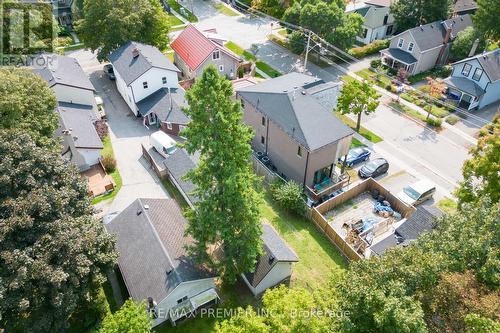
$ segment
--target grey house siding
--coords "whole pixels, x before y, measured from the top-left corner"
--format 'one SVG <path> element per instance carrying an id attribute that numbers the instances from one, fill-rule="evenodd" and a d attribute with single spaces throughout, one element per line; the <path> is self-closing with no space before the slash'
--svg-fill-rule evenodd
<path id="1" fill-rule="evenodd" d="M 497 101 L 500 100 L 500 80 L 497 81 L 493 83 L 489 83 L 486 88 L 486 92 L 482 97 L 480 100 L 479 105 L 478 107 L 481 108 Z"/>
<path id="2" fill-rule="evenodd" d="M 175 52 L 174 57 L 174 63 L 182 72 L 184 79 L 190 79 L 195 78 L 201 76 L 205 68 L 211 64 L 215 66 L 219 72 L 219 74 L 227 76 L 229 78 L 231 78 L 231 72 L 233 79 L 237 77 L 237 71 L 239 63 L 240 62 L 224 53 L 225 52 L 219 51 L 220 57 L 218 60 L 213 60 L 212 55 L 211 55 L 199 66 L 197 70 L 191 71 L 185 62 Z M 223 67 L 223 71 L 219 71 L 219 67 L 221 64 Z"/>
<path id="3" fill-rule="evenodd" d="M 282 174 L 300 184 L 304 184 L 304 174 L 306 174 L 305 181 L 306 186 L 312 187 L 314 174 L 319 169 L 335 164 L 335 162 L 340 155 L 347 153 L 351 140 L 351 136 L 312 152 L 308 152 L 304 147 L 301 147 L 302 152 L 302 156 L 297 155 L 299 144 L 295 141 L 272 121 L 256 110 L 254 106 L 249 103 L 245 103 L 243 121 L 249 126 L 253 128 L 255 135 L 251 143 L 252 147 L 256 151 L 266 152 L 267 147 L 267 153 L 272 163 L 276 166 L 278 174 Z M 262 126 L 262 117 L 265 117 L 266 126 Z M 262 138 L 264 138 L 264 144 L 260 143 Z"/>
<path id="4" fill-rule="evenodd" d="M 423 72 L 431 69 L 436 66 L 436 63 L 438 59 L 440 51 L 442 46 L 435 48 L 427 51 L 423 53 L 418 57 L 417 56 L 418 62 L 418 64 L 415 71 L 415 74 Z M 445 53 L 445 57 L 444 60 L 446 58 L 446 54 Z"/>
<path id="5" fill-rule="evenodd" d="M 186 79 L 193 77 L 191 72 L 189 68 L 182 58 L 179 57 L 177 53 L 174 53 L 174 63 L 179 69 L 182 73 L 182 76 Z"/>

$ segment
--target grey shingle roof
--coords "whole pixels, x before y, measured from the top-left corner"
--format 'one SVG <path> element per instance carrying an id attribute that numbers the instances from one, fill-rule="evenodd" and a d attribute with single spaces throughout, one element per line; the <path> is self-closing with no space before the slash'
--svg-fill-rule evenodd
<path id="1" fill-rule="evenodd" d="M 462 77 L 457 77 L 451 76 L 445 79 L 444 80 L 444 84 L 445 83 L 449 86 L 456 88 L 473 96 L 479 97 L 483 95 L 485 92 L 480 86 L 473 81 L 469 79 Z"/>
<path id="2" fill-rule="evenodd" d="M 187 103 L 184 97 L 186 92 L 181 88 L 171 89 L 172 105 L 170 102 L 170 95 L 167 88 L 162 88 L 137 103 L 137 106 L 141 115 L 145 116 L 150 113 L 155 113 L 161 121 L 186 125 L 190 119 L 186 116 L 182 110 L 182 108 L 187 106 Z"/>
<path id="3" fill-rule="evenodd" d="M 51 54 L 44 54 L 43 56 L 46 60 L 43 64 L 35 65 L 33 67 L 33 71 L 41 76 L 48 83 L 49 87 L 53 87 L 54 85 L 59 84 L 95 91 L 94 87 L 76 59 L 66 56 Z"/>
<path id="4" fill-rule="evenodd" d="M 178 68 L 164 55 L 155 47 L 137 42 L 130 41 L 125 44 L 113 52 L 109 57 L 109 59 L 115 69 L 123 79 L 127 85 L 129 85 L 143 74 L 153 67 L 160 68 L 177 72 L 180 72 Z M 133 50 L 137 48 L 139 52 L 139 56 L 135 58 L 133 56 Z"/>
<path id="5" fill-rule="evenodd" d="M 500 79 L 500 48 L 495 50 L 464 59 L 455 63 L 456 64 L 469 61 L 475 59 L 479 62 L 484 71 L 492 83 Z"/>
<path id="6" fill-rule="evenodd" d="M 85 148 L 102 149 L 103 145 L 98 135 L 94 125 L 95 117 L 92 106 L 68 103 L 63 102 L 59 102 L 59 105 L 57 109 L 60 119 L 60 128 L 57 133 L 61 133 L 61 130 L 71 130 L 71 135 L 76 148 Z"/>
<path id="7" fill-rule="evenodd" d="M 403 62 L 407 64 L 412 64 L 417 62 L 417 59 L 411 54 L 405 51 L 398 48 L 389 48 L 381 51 L 382 53 L 386 53 L 395 59 Z"/>
<path id="8" fill-rule="evenodd" d="M 164 163 L 170 174 L 181 188 L 179 190 L 183 191 L 193 205 L 195 203 L 199 200 L 193 193 L 196 188 L 194 184 L 190 181 L 184 179 L 184 176 L 192 169 L 196 167 L 199 161 L 199 153 L 193 154 L 195 155 L 190 155 L 185 149 L 181 148 L 176 150 L 173 154 L 169 156 L 165 159 Z"/>
<path id="9" fill-rule="evenodd" d="M 262 224 L 263 232 L 261 237 L 263 244 L 264 251 L 261 257 L 257 259 L 257 264 L 254 272 L 245 273 L 245 276 L 248 281 L 253 287 L 257 286 L 278 262 L 298 262 L 299 258 L 292 249 L 291 250 L 272 226 L 266 223 Z"/>
<path id="10" fill-rule="evenodd" d="M 448 27 L 452 27 L 451 36 L 452 41 L 457 35 L 457 33 L 472 25 L 472 20 L 470 15 L 466 14 L 442 22 L 438 21 L 417 27 L 408 30 L 413 37 L 421 52 L 431 49 L 438 46 L 442 45 Z"/>
<path id="11" fill-rule="evenodd" d="M 183 216 L 180 208 L 173 199 L 137 199 L 105 226 L 108 232 L 116 235 L 117 239 L 116 248 L 119 253 L 118 263 L 129 293 L 134 300 L 139 301 L 152 297 L 158 303 L 166 297 L 178 285 L 182 282 L 197 280 L 214 276 L 209 271 L 195 265 L 191 257 L 187 255 L 185 246 L 193 244 L 192 238 L 184 236 L 187 222 Z"/>
<path id="12" fill-rule="evenodd" d="M 320 79 L 300 73 L 291 73 L 248 87 L 237 90 L 237 95 L 241 96 L 244 100 L 256 107 L 258 111 L 265 114 L 286 133 L 301 145 L 305 146 L 308 150 L 313 151 L 353 134 L 353 131 L 332 114 L 333 107 L 336 106 L 336 101 L 340 91 L 340 84 L 326 83 Z"/>

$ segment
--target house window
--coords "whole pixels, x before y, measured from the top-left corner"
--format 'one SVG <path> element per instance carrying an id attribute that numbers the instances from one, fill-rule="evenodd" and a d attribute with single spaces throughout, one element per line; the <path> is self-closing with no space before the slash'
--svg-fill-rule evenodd
<path id="1" fill-rule="evenodd" d="M 244 100 L 242 98 L 240 101 L 242 108 L 246 107 L 245 106 Z"/>
<path id="2" fill-rule="evenodd" d="M 183 298 L 177 300 L 177 304 L 179 304 L 188 299 L 188 298 L 189 297 L 186 296 L 182 297 Z"/>
<path id="3" fill-rule="evenodd" d="M 365 28 L 364 27 L 362 33 L 361 31 L 361 36 L 362 38 L 366 38 L 368 30 Z"/>
<path id="4" fill-rule="evenodd" d="M 148 88 L 148 82 L 143 82 L 143 88 L 146 89 Z"/>
<path id="5" fill-rule="evenodd" d="M 223 72 L 224 70 L 224 66 L 223 65 L 219 65 L 219 72 Z"/>
<path id="6" fill-rule="evenodd" d="M 472 78 L 474 79 L 472 80 L 479 81 L 482 75 L 483 71 L 481 68 L 476 68 L 476 70 L 475 70 Z"/>
<path id="7" fill-rule="evenodd" d="M 398 41 L 398 47 L 401 48 L 402 48 L 404 44 L 404 41 L 401 37 Z"/>
<path id="8" fill-rule="evenodd" d="M 220 59 L 220 54 L 219 50 L 217 50 L 213 52 L 213 60 L 217 60 Z"/>
<path id="9" fill-rule="evenodd" d="M 466 76 L 467 78 L 470 73 L 472 66 L 470 64 L 466 63 L 463 68 L 462 73 L 462 75 Z"/>
<path id="10" fill-rule="evenodd" d="M 162 82 L 163 84 L 167 84 L 167 78 L 166 77 L 162 77 Z"/>
<path id="11" fill-rule="evenodd" d="M 389 25 L 388 27 L 387 25 L 386 35 L 391 35 L 393 31 L 393 25 Z"/>
<path id="12" fill-rule="evenodd" d="M 261 120 L 262 127 L 263 126 L 267 125 L 266 124 L 266 120 L 264 116 L 263 116 Z"/>
<path id="13" fill-rule="evenodd" d="M 261 144 L 264 145 L 265 145 L 265 140 L 264 136 L 261 136 Z"/>
<path id="14" fill-rule="evenodd" d="M 301 157 L 302 157 L 302 150 L 301 146 L 298 146 L 297 153 L 298 156 Z"/>
<path id="15" fill-rule="evenodd" d="M 412 52 L 414 47 L 414 43 L 410 42 L 408 45 L 408 51 L 411 52 Z"/>
<path id="16" fill-rule="evenodd" d="M 167 129 L 172 130 L 172 123 L 168 122 L 166 123 Z"/>
<path id="17" fill-rule="evenodd" d="M 386 25 L 388 21 L 388 15 L 387 13 L 384 17 L 383 21 L 383 25 Z"/>

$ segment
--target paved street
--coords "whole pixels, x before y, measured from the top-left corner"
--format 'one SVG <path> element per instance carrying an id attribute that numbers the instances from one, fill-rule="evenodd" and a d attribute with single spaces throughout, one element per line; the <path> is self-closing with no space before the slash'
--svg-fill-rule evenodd
<path id="1" fill-rule="evenodd" d="M 136 198 L 166 198 L 168 195 L 158 178 L 150 168 L 148 163 L 142 158 L 141 143 L 147 143 L 152 132 L 142 125 L 141 121 L 134 116 L 117 91 L 114 83 L 103 74 L 102 65 L 98 63 L 94 55 L 88 51 L 79 50 L 69 54 L 78 59 L 83 68 L 89 76 L 98 93 L 103 99 L 110 129 L 110 136 L 121 177 L 124 184 L 110 206 L 104 206 L 109 212 L 120 211 L 125 208 Z"/>

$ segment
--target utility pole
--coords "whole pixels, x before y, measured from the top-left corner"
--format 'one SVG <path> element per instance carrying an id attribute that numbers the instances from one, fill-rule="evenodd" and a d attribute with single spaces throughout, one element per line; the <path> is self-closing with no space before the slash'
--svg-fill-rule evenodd
<path id="1" fill-rule="evenodd" d="M 306 72 L 306 68 L 308 59 L 308 56 L 310 44 L 311 35 L 311 31 L 308 32 L 308 37 L 307 42 L 306 51 L 304 63 L 304 67 L 303 71 Z"/>

